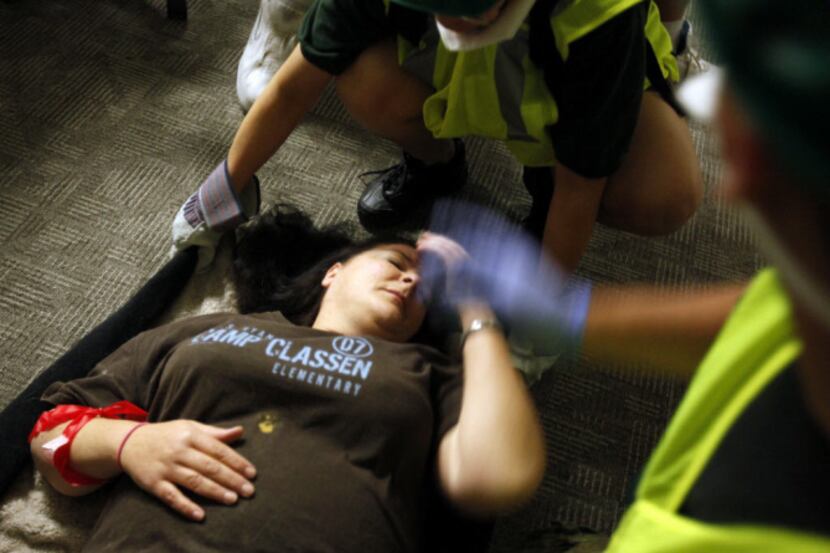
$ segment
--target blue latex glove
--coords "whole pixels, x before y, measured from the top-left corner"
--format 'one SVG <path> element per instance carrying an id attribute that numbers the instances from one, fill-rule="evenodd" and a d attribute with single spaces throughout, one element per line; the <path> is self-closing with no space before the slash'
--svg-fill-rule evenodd
<path id="1" fill-rule="evenodd" d="M 172 226 L 173 247 L 171 254 L 192 246 L 199 246 L 199 254 L 196 271 L 203 270 L 210 266 L 215 254 L 215 250 L 223 233 L 236 227 L 258 212 L 260 207 L 260 184 L 255 176 L 239 196 L 235 191 L 227 169 L 227 161 L 222 161 L 200 186 L 198 190 L 188 198 L 178 211 Z"/>
<path id="2" fill-rule="evenodd" d="M 455 253 L 439 252 L 438 248 L 422 247 L 429 239 L 418 244 L 421 257 L 421 287 L 433 300 L 433 304 L 453 309 L 467 299 L 481 299 L 488 303 L 508 330 L 510 337 L 537 356 L 554 356 L 561 352 L 578 348 L 583 333 L 590 300 L 590 284 L 568 277 L 556 264 L 540 253 L 540 247 L 529 235 L 505 218 L 483 207 L 456 200 L 441 200 L 434 205 L 429 231 L 449 238 L 460 247 Z"/>

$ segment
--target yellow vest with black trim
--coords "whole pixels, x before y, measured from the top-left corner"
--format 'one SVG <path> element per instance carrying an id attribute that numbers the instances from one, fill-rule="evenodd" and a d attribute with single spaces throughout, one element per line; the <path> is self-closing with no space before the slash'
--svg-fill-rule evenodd
<path id="1" fill-rule="evenodd" d="M 827 553 L 830 549 L 830 538 L 785 528 L 744 524 L 715 524 L 691 519 L 680 514 L 680 508 L 725 435 L 741 414 L 768 384 L 800 355 L 801 344 L 794 334 L 790 304 L 775 272 L 768 268 L 756 277 L 700 366 L 683 400 L 645 469 L 637 490 L 634 503 L 624 516 L 613 535 L 606 553 L 694 553 L 705 552 L 728 553 Z"/>
<path id="2" fill-rule="evenodd" d="M 425 101 L 423 111 L 425 125 L 436 138 L 451 138 L 475 135 L 503 140 L 519 162 L 526 166 L 553 166 L 556 161 L 552 143 L 545 129 L 559 120 L 557 106 L 546 85 L 542 69 L 531 62 L 527 45 L 529 26 L 527 19 L 514 39 L 466 52 L 449 52 L 438 39 L 435 52 L 430 54 L 431 83 L 436 92 Z M 562 0 L 550 19 L 559 55 L 567 62 L 569 45 L 627 9 L 646 0 Z M 676 62 L 671 52 L 671 39 L 661 22 L 655 2 L 650 2 L 645 34 L 653 49 L 665 78 L 675 82 L 678 78 Z M 523 75 L 520 91 L 516 89 L 514 79 L 498 79 L 499 65 L 499 60 L 509 59 Z M 398 40 L 399 62 L 406 67 L 407 60 L 427 47 L 425 42 L 415 46 L 399 35 Z M 516 45 L 523 40 L 524 48 Z M 650 86 L 646 79 L 644 88 Z"/>

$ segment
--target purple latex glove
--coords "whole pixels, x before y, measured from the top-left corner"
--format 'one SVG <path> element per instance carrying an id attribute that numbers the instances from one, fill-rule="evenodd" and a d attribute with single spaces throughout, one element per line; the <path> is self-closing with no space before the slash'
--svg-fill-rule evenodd
<path id="1" fill-rule="evenodd" d="M 540 247 L 529 235 L 505 218 L 483 207 L 456 200 L 441 200 L 434 205 L 429 231 L 453 240 L 465 254 L 447 255 L 433 248 L 419 246 L 421 257 L 421 288 L 434 299 L 433 304 L 455 309 L 462 301 L 474 298 L 487 301 L 509 331 L 532 345 L 536 354 L 551 354 L 578 347 L 583 333 L 590 297 L 590 285 L 567 276 L 555 263 L 540 253 Z"/>

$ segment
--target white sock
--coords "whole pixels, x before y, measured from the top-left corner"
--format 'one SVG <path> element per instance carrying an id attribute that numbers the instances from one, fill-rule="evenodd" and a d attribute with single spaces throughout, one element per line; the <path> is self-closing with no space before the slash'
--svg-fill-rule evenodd
<path id="1" fill-rule="evenodd" d="M 662 21 L 670 36 L 672 41 L 673 49 L 676 49 L 678 41 L 680 37 L 685 19 L 681 19 L 673 21 Z"/>

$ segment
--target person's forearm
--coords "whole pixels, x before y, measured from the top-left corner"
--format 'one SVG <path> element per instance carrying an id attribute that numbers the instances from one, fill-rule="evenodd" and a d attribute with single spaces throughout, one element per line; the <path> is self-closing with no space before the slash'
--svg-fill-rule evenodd
<path id="1" fill-rule="evenodd" d="M 544 474 L 545 460 L 544 436 L 532 399 L 520 374 L 513 368 L 506 341 L 500 331 L 487 329 L 470 334 L 463 347 L 464 381 L 461 411 L 456 429 L 456 452 L 452 478 L 462 498 L 461 504 L 469 509 L 485 512 L 497 512 L 514 507 L 530 497 Z M 474 318 L 490 319 L 494 317 L 488 307 L 472 306 L 461 310 L 462 327 L 467 329 Z"/>
<path id="2" fill-rule="evenodd" d="M 575 270 L 589 243 L 600 206 L 607 179 L 589 179 L 581 176 L 559 163 L 554 169 L 554 191 L 551 200 L 542 241 L 543 249 L 547 255 L 554 259 L 569 273 Z"/>
<path id="3" fill-rule="evenodd" d="M 120 472 L 116 460 L 117 449 L 127 432 L 138 423 L 132 421 L 97 418 L 88 422 L 76 435 L 70 449 L 70 467 L 87 476 L 104 480 L 115 476 Z M 35 465 L 44 477 L 55 489 L 64 494 L 76 496 L 90 493 L 100 487 L 100 485 L 73 486 L 66 482 L 51 462 L 49 453 L 42 446 L 58 437 L 69 423 L 64 423 L 38 435 L 32 440 L 31 449 Z"/>
<path id="4" fill-rule="evenodd" d="M 602 363 L 636 365 L 644 365 L 654 370 L 680 376 L 690 376 L 705 354 L 745 288 L 744 284 L 722 284 L 705 290 L 689 291 L 675 291 L 645 286 L 598 287 L 593 290 L 582 346 L 583 353 L 589 358 Z"/>
<path id="5" fill-rule="evenodd" d="M 238 192 L 247 185 L 256 171 L 275 153 L 306 114 L 316 103 L 332 76 L 308 62 L 304 57 L 298 45 L 268 84 L 245 117 L 236 134 L 228 155 L 228 171 Z"/>

